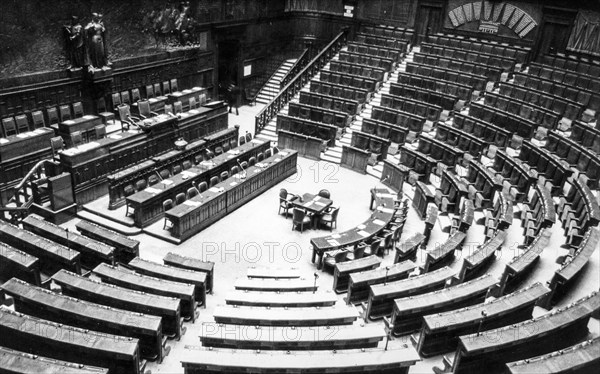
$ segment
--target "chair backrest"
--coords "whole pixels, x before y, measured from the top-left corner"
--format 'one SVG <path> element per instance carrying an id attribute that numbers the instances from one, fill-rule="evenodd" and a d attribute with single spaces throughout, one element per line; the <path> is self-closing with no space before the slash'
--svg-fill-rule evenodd
<path id="1" fill-rule="evenodd" d="M 191 97 L 189 100 L 189 109 L 193 109 L 197 108 L 197 102 L 195 97 Z"/>
<path id="2" fill-rule="evenodd" d="M 106 137 L 106 126 L 104 125 L 98 125 L 94 127 L 96 138 L 97 139 L 101 139 Z"/>
<path id="3" fill-rule="evenodd" d="M 207 97 L 205 93 L 203 93 L 199 95 L 199 104 L 202 105 L 206 103 L 207 101 Z"/>
<path id="4" fill-rule="evenodd" d="M 223 148 L 221 147 L 216 147 L 215 150 L 215 155 L 217 155 L 217 156 L 222 154 L 223 152 Z"/>
<path id="5" fill-rule="evenodd" d="M 133 195 L 136 192 L 133 186 L 134 185 L 126 185 L 123 190 L 124 191 L 124 195 L 125 197 Z"/>
<path id="6" fill-rule="evenodd" d="M 354 249 L 354 258 L 355 260 L 364 257 L 364 252 L 367 246 L 366 243 L 362 242 L 361 241 Z"/>
<path id="7" fill-rule="evenodd" d="M 185 195 L 182 191 L 181 193 L 178 193 L 175 198 L 175 205 L 179 205 L 185 201 L 186 200 Z"/>
<path id="8" fill-rule="evenodd" d="M 141 191 L 145 189 L 147 186 L 147 181 L 145 179 L 141 179 L 136 182 L 136 189 L 137 191 Z"/>
<path id="9" fill-rule="evenodd" d="M 119 93 L 112 93 L 111 95 L 113 108 L 118 108 L 118 106 L 122 104 L 121 97 Z"/>
<path id="10" fill-rule="evenodd" d="M 246 143 L 246 139 L 245 136 L 240 136 L 239 139 L 239 145 L 242 145 Z"/>
<path id="11" fill-rule="evenodd" d="M 165 104 L 164 108 L 164 112 L 167 114 L 172 113 L 170 114 L 174 114 L 173 111 L 173 105 L 171 104 Z"/>
<path id="12" fill-rule="evenodd" d="M 107 112 L 106 101 L 104 97 L 100 97 L 96 102 L 96 109 L 97 113 L 100 113 Z"/>
<path id="13" fill-rule="evenodd" d="M 133 102 L 138 102 L 141 98 L 140 92 L 139 88 L 135 88 L 131 90 L 131 97 Z"/>
<path id="14" fill-rule="evenodd" d="M 130 106 L 126 104 L 122 104 L 118 106 L 119 116 L 121 121 L 129 121 L 130 119 Z"/>
<path id="15" fill-rule="evenodd" d="M 208 187 L 207 183 L 203 181 L 198 184 L 198 189 L 200 193 L 201 193 L 207 190 L 208 188 Z"/>
<path id="16" fill-rule="evenodd" d="M 279 195 L 280 199 L 284 199 L 284 201 L 287 197 L 288 193 L 286 189 L 282 188 L 283 189 L 280 189 Z"/>
<path id="17" fill-rule="evenodd" d="M 61 105 L 59 108 L 60 113 L 60 117 L 61 121 L 64 121 L 69 120 L 72 118 L 70 109 L 69 105 Z"/>
<path id="18" fill-rule="evenodd" d="M 268 158 L 272 156 L 272 151 L 269 147 L 269 149 L 265 150 L 264 155 L 265 158 Z"/>
<path id="19" fill-rule="evenodd" d="M 279 152 L 279 148 L 275 146 L 275 147 L 272 148 L 273 154 L 278 154 Z"/>
<path id="20" fill-rule="evenodd" d="M 241 166 L 245 171 L 248 167 L 248 162 L 244 161 L 240 163 Z"/>
<path id="21" fill-rule="evenodd" d="M 162 91 L 164 95 L 171 93 L 171 89 L 170 86 L 169 81 L 164 81 L 162 84 L 163 91 Z"/>
<path id="22" fill-rule="evenodd" d="M 163 96 L 162 95 L 162 91 L 160 83 L 155 83 L 154 86 L 154 93 L 155 97 Z"/>
<path id="23" fill-rule="evenodd" d="M 337 220 L 337 218 L 340 208 L 338 207 L 336 208 L 332 211 L 332 220 L 335 221 Z"/>
<path id="24" fill-rule="evenodd" d="M 64 141 L 62 137 L 61 136 L 57 136 L 50 139 L 51 143 L 51 147 L 54 155 L 58 151 L 64 149 Z"/>
<path id="25" fill-rule="evenodd" d="M 252 140 L 252 134 L 248 132 L 245 135 L 247 143 L 248 142 Z"/>
<path id="26" fill-rule="evenodd" d="M 170 81 L 171 92 L 175 92 L 178 91 L 178 82 L 176 78 L 172 79 Z"/>
<path id="27" fill-rule="evenodd" d="M 168 169 L 164 169 L 160 171 L 159 174 L 162 179 L 166 179 L 170 177 L 171 175 Z"/>
<path id="28" fill-rule="evenodd" d="M 2 118 L 2 124 L 4 136 L 6 137 L 17 134 L 17 130 L 15 122 L 13 117 Z"/>
<path id="29" fill-rule="evenodd" d="M 326 189 L 321 189 L 323 190 L 319 191 L 318 195 L 324 198 L 325 198 L 329 199 L 330 197 L 330 192 Z"/>
<path id="30" fill-rule="evenodd" d="M 381 242 L 380 240 L 375 240 L 377 241 L 372 242 L 370 246 L 372 256 L 373 255 L 377 255 L 379 252 L 379 250 Z"/>
<path id="31" fill-rule="evenodd" d="M 259 153 L 257 156 L 257 161 L 260 162 L 264 160 L 264 155 L 263 153 Z"/>
<path id="32" fill-rule="evenodd" d="M 200 194 L 197 188 L 195 187 L 191 187 L 187 190 L 186 194 L 186 198 L 189 199 L 190 199 Z"/>
<path id="33" fill-rule="evenodd" d="M 155 95 L 153 85 L 146 85 L 145 88 L 146 93 L 146 97 L 147 99 L 151 98 L 154 98 Z"/>
<path id="34" fill-rule="evenodd" d="M 296 222 L 302 222 L 304 219 L 306 215 L 306 211 L 302 209 L 297 208 L 293 208 L 293 221 Z"/>
<path id="35" fill-rule="evenodd" d="M 75 131 L 73 132 L 72 132 L 70 137 L 73 146 L 77 146 L 83 143 L 83 139 L 82 136 L 81 131 Z"/>
<path id="36" fill-rule="evenodd" d="M 130 95 L 128 91 L 124 91 L 122 92 L 121 93 L 121 102 L 125 104 L 131 104 Z"/>
<path id="37" fill-rule="evenodd" d="M 239 173 L 239 167 L 237 166 L 233 166 L 231 169 L 231 175 L 234 175 Z"/>
<path id="38" fill-rule="evenodd" d="M 48 121 L 50 126 L 54 124 L 58 124 L 60 122 L 57 108 L 55 107 L 50 107 L 46 109 L 46 110 Z"/>
<path id="39" fill-rule="evenodd" d="M 219 183 L 219 177 L 215 176 L 214 176 L 210 178 L 210 187 L 212 187 Z"/>
<path id="40" fill-rule="evenodd" d="M 230 149 L 230 143 L 228 142 L 224 142 L 226 143 L 223 143 L 222 147 L 224 152 L 228 152 Z"/>
<path id="41" fill-rule="evenodd" d="M 179 164 L 177 164 L 173 166 L 173 173 L 174 175 L 177 174 L 181 173 L 183 169 L 181 165 Z"/>
<path id="42" fill-rule="evenodd" d="M 181 101 L 177 101 L 173 103 L 174 109 L 174 114 L 182 113 L 183 111 L 182 103 Z"/>
<path id="43" fill-rule="evenodd" d="M 138 106 L 139 114 L 144 117 L 149 117 L 152 115 L 149 102 L 148 100 L 141 100 L 139 101 L 138 102 Z"/>
<path id="44" fill-rule="evenodd" d="M 205 159 L 207 160 L 211 159 L 215 156 L 213 152 L 209 149 L 206 149 L 205 152 Z"/>
<path id="45" fill-rule="evenodd" d="M 171 199 L 166 199 L 168 200 L 163 201 L 163 212 L 165 212 L 173 208 L 174 207 L 173 200 Z"/>
<path id="46" fill-rule="evenodd" d="M 229 175 L 230 174 L 226 171 L 224 171 L 220 174 L 220 178 L 222 182 L 223 181 L 227 179 L 228 179 Z"/>
<path id="47" fill-rule="evenodd" d="M 153 174 L 148 177 L 148 185 L 152 186 L 153 185 L 157 184 L 159 182 L 159 178 L 158 177 L 156 174 Z"/>
<path id="48" fill-rule="evenodd" d="M 257 160 L 255 157 L 250 157 L 248 162 L 250 166 L 254 166 L 256 164 Z"/>
<path id="49" fill-rule="evenodd" d="M 45 123 L 44 118 L 42 111 L 38 110 L 31 113 L 32 117 L 32 120 L 34 129 L 41 128 L 45 127 Z"/>
<path id="50" fill-rule="evenodd" d="M 72 104 L 73 108 L 73 113 L 75 118 L 78 118 L 83 117 L 84 113 L 84 111 L 83 106 L 81 102 L 76 102 Z"/>
<path id="51" fill-rule="evenodd" d="M 15 118 L 16 123 L 19 133 L 22 133 L 30 131 L 28 117 L 24 114 L 20 114 L 22 115 L 17 115 Z"/>
<path id="52" fill-rule="evenodd" d="M 187 170 L 191 168 L 192 166 L 192 162 L 188 160 L 184 160 L 182 163 L 183 170 Z"/>

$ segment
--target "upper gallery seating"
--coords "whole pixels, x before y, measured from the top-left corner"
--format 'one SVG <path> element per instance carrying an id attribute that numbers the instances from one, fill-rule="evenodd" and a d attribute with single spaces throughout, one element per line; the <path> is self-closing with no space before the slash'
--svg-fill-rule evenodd
<path id="1" fill-rule="evenodd" d="M 494 41 L 479 39 L 466 38 L 455 35 L 446 35 L 438 33 L 438 34 L 429 36 L 428 41 L 435 44 L 444 45 L 471 51 L 484 53 L 513 58 L 519 63 L 524 63 L 528 61 L 531 48 L 516 45 L 510 46 L 505 43 L 500 44 Z"/>

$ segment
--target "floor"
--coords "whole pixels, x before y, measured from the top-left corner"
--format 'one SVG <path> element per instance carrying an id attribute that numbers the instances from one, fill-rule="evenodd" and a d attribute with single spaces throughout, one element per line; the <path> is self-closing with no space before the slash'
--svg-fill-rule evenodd
<path id="1" fill-rule="evenodd" d="M 305 278 L 313 279 L 316 268 L 311 262 L 310 238 L 330 234 L 327 230 L 307 230 L 302 233 L 291 230 L 291 220 L 277 214 L 279 189 L 284 188 L 293 193 L 316 192 L 324 188 L 330 190 L 334 205 L 341 207 L 337 228 L 342 231 L 359 224 L 369 217 L 370 188 L 383 187 L 374 177 L 359 174 L 327 162 L 319 162 L 298 158 L 298 173 L 279 184 L 197 235 L 178 246 L 144 234 L 135 235 L 135 239 L 141 240 L 140 253 L 142 258 L 162 263 L 163 256 L 170 251 L 216 263 L 214 293 L 207 296 L 207 308 L 200 310 L 200 318 L 194 324 L 186 323 L 187 331 L 180 341 L 169 341 L 172 351 L 161 364 L 149 363 L 147 367 L 154 373 L 184 373 L 180 363 L 191 352 L 185 350 L 185 346 L 200 346 L 198 335 L 204 321 L 212 322 L 211 314 L 216 305 L 223 304 L 225 295 L 232 290 L 235 279 L 246 276 L 248 267 L 262 266 L 278 268 L 298 268 Z M 568 252 L 560 246 L 565 242 L 559 222 L 553 228 L 551 245 L 544 251 L 538 264 L 524 285 L 537 281 L 548 282 L 558 267 L 556 259 Z M 596 251 L 582 275 L 577 285 L 557 307 L 563 306 L 599 288 L 600 282 L 600 251 Z M 501 253 L 488 271 L 499 277 L 508 261 L 519 252 L 518 245 L 522 244 L 522 233 L 519 220 L 515 219 Z M 240 115 L 229 114 L 229 126 L 240 124 L 240 134 L 254 131 L 254 117 L 263 106 L 240 106 Z M 469 230 L 465 246 L 451 266 L 458 271 L 462 262 L 461 257 L 473 252 L 483 239 L 483 225 L 474 225 Z M 447 229 L 451 217 L 441 216 L 433 231 L 428 249 L 434 248 L 444 242 L 448 236 Z M 411 208 L 402 237 L 406 238 L 414 233 L 423 231 L 424 223 Z M 431 373 L 432 366 L 441 365 L 441 355 L 421 361 L 411 368 L 410 373 Z M 331 292 L 333 277 L 329 274 L 317 271 L 319 292 Z M 407 336 L 390 340 L 389 347 L 411 343 Z M 596 337 L 599 333 L 599 321 L 593 320 L 589 324 L 591 333 Z M 404 189 L 405 195 L 412 199 L 415 190 L 406 183 Z M 393 255 L 387 255 L 381 266 L 393 263 Z M 424 264 L 426 251 L 420 251 L 417 261 Z M 79 219 L 73 219 L 64 225 L 72 229 Z M 538 307 L 535 316 L 548 312 Z M 482 218 L 482 213 L 477 211 L 475 219 Z M 343 295 L 339 295 L 340 303 L 344 303 Z M 434 178 L 433 185 L 439 183 Z"/>

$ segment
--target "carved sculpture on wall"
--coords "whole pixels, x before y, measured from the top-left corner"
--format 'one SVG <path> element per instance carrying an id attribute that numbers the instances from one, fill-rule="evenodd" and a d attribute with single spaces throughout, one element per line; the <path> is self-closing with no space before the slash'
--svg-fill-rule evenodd
<path id="1" fill-rule="evenodd" d="M 169 1 L 165 4 L 163 9 L 155 9 L 145 17 L 144 21 L 148 24 L 144 30 L 150 30 L 154 36 L 157 48 L 161 45 L 174 47 L 198 44 L 197 30 L 198 32 L 198 23 L 192 15 L 190 1 L 183 1 L 177 6 L 173 6 Z"/>
<path id="2" fill-rule="evenodd" d="M 88 70 L 93 73 L 94 70 L 101 69 L 109 65 L 108 60 L 107 42 L 106 35 L 106 30 L 102 19 L 102 15 L 98 13 L 92 13 L 92 19 L 85 27 L 86 42 L 87 60 Z"/>
<path id="3" fill-rule="evenodd" d="M 76 68 L 82 68 L 85 64 L 85 54 L 84 31 L 78 17 L 72 15 L 71 24 L 64 26 L 68 59 L 70 64 L 69 69 Z"/>

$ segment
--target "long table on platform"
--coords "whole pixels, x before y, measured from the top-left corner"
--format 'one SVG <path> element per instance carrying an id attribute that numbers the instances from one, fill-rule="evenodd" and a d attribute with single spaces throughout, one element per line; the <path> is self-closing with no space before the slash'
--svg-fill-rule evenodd
<path id="1" fill-rule="evenodd" d="M 296 172 L 297 156 L 297 151 L 285 149 L 261 162 L 248 168 L 240 174 L 235 175 L 207 190 L 201 194 L 165 212 L 165 217 L 172 222 L 171 235 L 181 240 L 185 240 L 189 238 L 282 181 Z"/>
<path id="2" fill-rule="evenodd" d="M 359 225 L 346 231 L 321 237 L 311 239 L 312 251 L 312 262 L 315 263 L 318 255 L 317 267 L 319 270 L 322 266 L 324 253 L 339 248 L 353 246 L 376 235 L 384 229 L 392 220 L 394 213 L 394 202 L 395 194 L 384 188 L 385 189 L 375 189 L 371 190 L 371 208 L 373 207 L 373 203 L 375 203 L 376 208 L 371 217 Z"/>
<path id="3" fill-rule="evenodd" d="M 257 154 L 263 152 L 270 147 L 270 141 L 263 142 L 254 138 L 252 141 L 238 147 L 213 158 L 213 159 L 201 163 L 194 167 L 184 171 L 136 193 L 126 198 L 130 207 L 134 208 L 134 221 L 136 226 L 141 227 L 147 226 L 161 218 L 163 211 L 162 202 L 168 199 L 174 199 L 178 193 L 185 193 L 187 189 L 195 183 L 205 182 L 208 184 L 211 178 L 215 176 L 219 176 L 223 171 L 228 171 L 239 162 L 247 161 L 251 157 L 256 157 Z"/>

